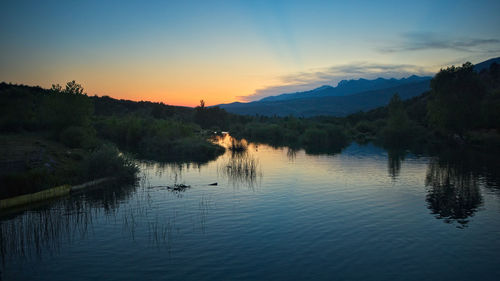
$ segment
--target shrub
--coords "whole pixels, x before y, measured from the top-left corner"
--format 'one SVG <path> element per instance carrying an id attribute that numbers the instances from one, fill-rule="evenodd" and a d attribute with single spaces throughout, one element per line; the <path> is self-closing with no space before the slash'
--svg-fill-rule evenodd
<path id="1" fill-rule="evenodd" d="M 304 145 L 309 146 L 324 147 L 327 145 L 328 141 L 328 136 L 327 131 L 316 128 L 308 128 L 304 133 L 304 135 L 302 141 Z"/>
<path id="2" fill-rule="evenodd" d="M 112 176 L 120 180 L 128 181 L 135 180 L 138 169 L 136 165 L 117 150 L 116 147 L 109 145 L 104 145 L 91 153 L 87 158 L 82 161 L 80 170 L 83 180 L 90 180 L 99 178 Z"/>
<path id="3" fill-rule="evenodd" d="M 71 126 L 61 132 L 59 138 L 62 143 L 71 148 L 76 148 L 89 147 L 96 143 L 95 134 L 91 128 L 86 128 L 78 126 Z"/>

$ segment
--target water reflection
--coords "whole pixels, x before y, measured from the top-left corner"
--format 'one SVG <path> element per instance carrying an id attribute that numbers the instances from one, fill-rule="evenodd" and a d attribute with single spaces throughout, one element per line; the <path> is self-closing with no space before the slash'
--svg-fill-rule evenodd
<path id="1" fill-rule="evenodd" d="M 197 204 L 198 208 L 184 204 L 179 210 L 174 208 L 158 213 L 159 204 L 156 198 L 161 194 L 166 194 L 167 199 L 179 200 L 174 193 L 148 188 L 149 181 L 141 180 L 140 185 L 122 186 L 107 186 L 86 192 L 50 203 L 19 212 L 2 213 L 0 223 L 0 257 L 3 269 L 8 268 L 10 262 L 26 262 L 43 259 L 59 253 L 64 245 L 88 239 L 95 235 L 95 226 L 105 224 L 115 225 L 113 233 L 122 233 L 133 242 L 141 236 L 141 242 L 147 242 L 151 247 L 170 249 L 174 240 L 174 236 L 182 230 L 177 224 L 179 213 L 183 213 L 183 219 L 191 221 L 193 231 L 205 232 L 209 211 L 215 207 L 211 196 L 201 196 Z M 166 200 L 164 195 L 160 200 Z"/>
<path id="2" fill-rule="evenodd" d="M 445 161 L 438 158 L 434 158 L 429 162 L 426 178 L 426 186 L 430 187 L 426 199 L 428 207 L 437 218 L 442 219 L 447 223 L 459 222 L 459 227 L 465 227 L 469 221 L 468 218 L 474 215 L 483 200 L 480 191 L 478 177 L 469 170 L 461 163 Z"/>
<path id="3" fill-rule="evenodd" d="M 297 155 L 298 149 L 296 149 L 288 147 L 287 150 L 287 156 L 288 160 L 292 162 L 296 159 Z"/>
<path id="4" fill-rule="evenodd" d="M 484 187 L 495 191 L 499 189 L 499 180 L 500 170 L 497 164 L 498 154 L 494 153 L 486 153 L 473 150 L 461 149 L 463 150 L 441 150 L 438 155 L 430 158 L 427 167 L 425 182 L 425 186 L 428 187 L 426 198 L 427 206 L 436 217 L 450 224 L 457 223 L 457 227 L 462 228 L 467 226 L 472 216 L 476 213 L 483 203 L 483 197 L 480 189 Z M 400 149 L 387 149 L 387 156 L 388 174 L 394 181 L 398 178 L 401 172 L 401 165 L 407 156 L 407 151 Z"/>
<path id="5" fill-rule="evenodd" d="M 460 227 L 466 226 L 470 219 L 484 202 L 482 192 L 483 188 L 500 195 L 499 191 L 500 175 L 500 167 L 498 164 L 499 154 L 492 152 L 483 152 L 472 150 L 462 149 L 460 150 L 451 150 L 441 151 L 439 155 L 431 159 L 428 167 L 426 179 L 426 185 L 430 187 L 426 200 L 429 208 L 438 217 L 449 223 L 454 221 L 458 222 Z"/>
<path id="6" fill-rule="evenodd" d="M 42 258 L 42 253 L 51 254 L 57 252 L 63 241 L 72 241 L 81 239 L 87 236 L 95 215 L 92 208 L 86 203 L 89 201 L 76 201 L 71 204 L 57 203 L 51 208 L 46 208 L 25 212 L 24 214 L 4 220 L 0 223 L 0 254 L 5 267 L 5 260 L 16 258 L 28 259 L 33 257 Z"/>
<path id="7" fill-rule="evenodd" d="M 217 164 L 217 170 L 218 176 L 226 179 L 232 187 L 245 186 L 252 189 L 259 185 L 262 175 L 261 165 L 258 159 L 253 155 L 252 151 L 258 152 L 258 144 L 249 144 L 245 139 L 238 140 L 227 134 L 222 135 L 217 138 L 218 143 L 224 147 L 228 148 L 228 152 L 221 158 L 224 159 Z"/>
<path id="8" fill-rule="evenodd" d="M 103 214 L 107 216 L 115 216 L 120 203 L 129 199 L 137 187 L 133 185 L 117 186 L 111 183 L 98 188 L 75 196 L 66 200 L 56 201 L 49 205 L 41 205 L 37 207 L 33 207 L 28 210 L 19 212 L 11 211 L 2 214 L 3 218 L 0 222 L 0 255 L 4 264 L 7 258 L 20 257 L 24 259 L 35 258 L 42 258 L 42 253 L 51 254 L 56 253 L 64 240 L 69 242 L 84 239 L 92 228 L 92 224 L 95 218 Z"/>
<path id="9" fill-rule="evenodd" d="M 265 145 L 258 147 L 250 143 L 246 151 L 234 153 L 229 150 L 215 162 L 205 164 L 141 162 L 141 177 L 138 185 L 97 189 L 46 206 L 0 218 L 0 257 L 13 277 L 20 259 L 44 258 L 52 254 L 65 258 L 67 243 L 79 242 L 67 248 L 94 251 L 105 261 L 117 258 L 125 260 L 132 255 L 137 255 L 137 267 L 152 271 L 162 267 L 183 266 L 186 261 L 191 268 L 213 268 L 215 264 L 225 270 L 235 269 L 231 259 L 242 265 L 259 259 L 254 256 L 267 250 L 272 254 L 260 266 L 270 265 L 276 257 L 290 259 L 285 262 L 293 263 L 305 257 L 309 260 L 322 255 L 330 254 L 338 260 L 354 262 L 363 256 L 362 265 L 373 261 L 370 256 L 377 257 L 382 246 L 402 253 L 393 255 L 393 261 L 406 259 L 408 252 L 421 247 L 443 244 L 446 235 L 431 235 L 419 236 L 422 232 L 413 230 L 428 227 L 428 220 L 442 227 L 442 221 L 461 227 L 469 226 L 470 233 L 480 230 L 489 223 L 498 230 L 498 224 L 492 215 L 496 210 L 484 210 L 486 220 L 472 228 L 471 217 L 478 214 L 479 207 L 490 203 L 492 195 L 481 192 L 498 188 L 498 168 L 493 157 L 485 158 L 474 153 L 469 155 L 454 151 L 431 158 L 426 157 L 416 161 L 414 156 L 398 150 L 385 152 L 377 147 L 351 147 L 343 155 L 322 157 L 308 156 L 302 151 L 283 148 L 275 150 Z M 147 264 L 152 254 L 173 259 L 174 263 Z M 184 182 L 193 187 L 183 192 L 171 192 L 165 187 Z M 347 253 L 360 241 L 365 241 L 364 247 L 354 247 L 368 252 L 356 252 L 351 256 L 334 256 L 333 253 Z M 107 253 L 100 252 L 100 237 L 113 241 Z M 262 171 L 266 167 L 266 187 L 254 192 L 253 187 L 261 185 Z M 306 267 L 315 264 L 322 268 L 329 268 L 320 260 L 299 265 Z M 329 232 L 339 234 L 336 244 L 325 238 Z M 289 245 L 299 245 L 296 255 L 289 251 L 277 252 L 281 249 L 290 249 Z M 393 221 L 410 217 L 412 224 L 395 224 Z M 398 188 L 383 188 L 392 185 L 388 175 L 397 180 Z M 440 251 L 440 256 L 450 251 L 431 247 L 426 252 Z M 455 227 L 446 227 L 447 234 L 457 234 Z M 433 256 L 415 256 L 416 261 L 427 260 Z M 252 188 L 228 189 L 224 179 L 232 186 Z M 36 262 L 18 268 L 39 267 Z M 433 216 L 421 208 L 425 203 Z M 201 263 L 192 265 L 194 255 Z M 420 241 L 419 245 L 412 244 L 405 241 Z M 207 185 L 218 180 L 219 186 Z M 270 239 L 267 244 L 262 244 L 263 239 Z"/>
<path id="10" fill-rule="evenodd" d="M 401 168 L 401 164 L 404 160 L 406 156 L 406 151 L 402 149 L 389 149 L 387 150 L 388 154 L 388 167 L 389 175 L 394 179 L 395 179 L 399 176 Z"/>
<path id="11" fill-rule="evenodd" d="M 249 188 L 253 188 L 258 185 L 259 181 L 262 177 L 262 172 L 260 166 L 259 160 L 255 158 L 255 157 L 248 153 L 240 153 L 236 154 L 232 154 L 224 161 L 218 165 L 217 169 L 218 173 L 222 178 L 226 178 L 229 183 L 234 187 L 243 185 Z"/>
<path id="12" fill-rule="evenodd" d="M 182 163 L 174 162 L 170 163 L 164 162 L 141 161 L 139 164 L 140 169 L 145 173 L 141 178 L 149 179 L 153 175 L 156 177 L 161 177 L 165 175 L 171 180 L 172 180 L 174 184 L 182 182 L 184 172 L 191 170 L 196 170 L 200 171 L 204 167 L 208 165 L 207 163 Z"/>

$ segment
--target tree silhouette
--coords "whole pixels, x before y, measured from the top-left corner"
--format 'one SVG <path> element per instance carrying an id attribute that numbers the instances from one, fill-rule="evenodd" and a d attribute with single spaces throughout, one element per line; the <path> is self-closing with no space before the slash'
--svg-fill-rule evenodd
<path id="1" fill-rule="evenodd" d="M 410 141 L 411 135 L 410 121 L 405 110 L 403 103 L 401 99 L 397 93 L 391 98 L 391 99 L 388 105 L 388 116 L 387 125 L 384 130 L 383 135 L 385 145 L 389 146 L 398 147 L 403 146 Z"/>
<path id="2" fill-rule="evenodd" d="M 469 61 L 460 67 L 453 66 L 446 69 L 442 69 L 431 81 L 430 99 L 428 103 L 428 113 L 430 124 L 436 128 L 448 133 L 461 135 L 466 131 L 472 129 L 480 123 L 480 110 L 481 100 L 485 94 L 485 90 L 480 80 L 478 74 L 474 71 L 474 67 Z"/>
<path id="3" fill-rule="evenodd" d="M 482 202 L 482 198 L 480 190 L 477 176 L 472 172 L 463 159 L 445 159 L 433 158 L 429 164 L 426 177 L 426 186 L 430 186 L 426 199 L 428 207 L 437 218 L 442 219 L 447 223 L 458 222 L 462 228 L 468 223 L 468 218 L 473 216 Z"/>

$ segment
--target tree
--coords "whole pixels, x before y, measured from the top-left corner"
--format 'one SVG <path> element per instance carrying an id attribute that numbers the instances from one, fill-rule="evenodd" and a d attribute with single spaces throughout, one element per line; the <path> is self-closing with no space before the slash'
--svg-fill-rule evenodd
<path id="1" fill-rule="evenodd" d="M 61 85 L 59 84 L 52 84 L 52 86 L 50 90 L 54 93 L 61 93 L 77 95 L 84 95 L 83 91 L 84 89 L 81 84 L 76 83 L 76 82 L 77 81 L 73 80 L 69 82 L 67 82 L 67 83 L 64 90 L 63 90 Z"/>
<path id="2" fill-rule="evenodd" d="M 67 83 L 64 91 L 59 84 L 53 85 L 51 89 L 52 94 L 45 96 L 44 99 L 42 109 L 42 118 L 45 126 L 54 129 L 55 133 L 58 134 L 65 129 L 71 126 L 84 127 L 88 127 L 90 124 L 90 117 L 93 113 L 94 107 L 92 101 L 83 92 L 83 87 L 73 80 Z"/>
<path id="3" fill-rule="evenodd" d="M 81 84 L 76 83 L 74 79 L 73 81 L 67 82 L 66 87 L 64 92 L 68 94 L 80 95 L 84 94 L 83 91 L 84 90 Z"/>
<path id="4" fill-rule="evenodd" d="M 485 90 L 480 80 L 471 63 L 467 62 L 460 67 L 453 66 L 442 70 L 431 80 L 431 85 L 430 98 L 428 104 L 428 114 L 430 125 L 438 129 L 447 133 L 462 135 L 466 131 L 475 127 L 481 123 L 480 105 L 481 101 L 485 94 Z"/>
<path id="5" fill-rule="evenodd" d="M 383 132 L 383 138 L 386 145 L 393 146 L 400 146 L 406 144 L 410 141 L 411 135 L 411 130 L 410 121 L 408 117 L 402 101 L 397 93 L 391 98 L 391 99 L 388 105 L 388 110 L 389 114 L 388 117 L 387 124 Z"/>
<path id="6" fill-rule="evenodd" d="M 50 90 L 53 92 L 57 93 L 61 93 L 62 92 L 62 88 L 61 85 L 57 84 L 52 84 L 52 86 Z"/>

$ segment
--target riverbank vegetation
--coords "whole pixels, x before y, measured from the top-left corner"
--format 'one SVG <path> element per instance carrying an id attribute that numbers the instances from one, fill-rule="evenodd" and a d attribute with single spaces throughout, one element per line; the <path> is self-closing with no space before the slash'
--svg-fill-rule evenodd
<path id="1" fill-rule="evenodd" d="M 469 146 L 478 149 L 500 151 L 500 66 L 494 63 L 489 68 L 477 73 L 469 62 L 459 67 L 453 66 L 442 70 L 432 79 L 431 90 L 417 97 L 403 101 L 396 92 L 388 105 L 365 112 L 360 112 L 344 117 L 321 116 L 310 118 L 287 117 L 283 118 L 261 117 L 248 117 L 245 123 L 233 123 L 229 129 L 233 136 L 243 137 L 253 141 L 292 147 L 305 148 L 307 152 L 337 152 L 352 141 L 361 143 L 374 142 L 390 150 L 401 149 L 408 149 L 416 151 L 439 149 L 440 146 Z"/>
<path id="2" fill-rule="evenodd" d="M 163 161 L 194 162 L 202 163 L 215 158 L 224 152 L 224 148 L 209 141 L 209 137 L 216 132 L 229 131 L 233 137 L 278 146 L 287 146 L 293 149 L 305 149 L 307 153 L 338 153 L 351 142 L 374 142 L 392 151 L 411 150 L 421 152 L 445 145 L 469 146 L 484 149 L 500 151 L 500 68 L 496 63 L 480 72 L 475 72 L 472 64 L 466 63 L 459 67 L 450 67 L 442 70 L 431 80 L 431 90 L 417 97 L 403 101 L 396 92 L 387 106 L 343 117 L 323 116 L 304 118 L 291 116 L 285 117 L 246 116 L 231 114 L 217 107 L 206 107 L 203 100 L 197 108 L 172 106 L 161 103 L 118 100 L 110 97 L 86 96 L 81 85 L 72 80 L 64 88 L 54 84 L 51 89 L 0 83 L 0 130 L 2 134 L 1 176 L 2 186 L 15 186 L 19 190 L 38 189 L 64 181 L 75 181 L 114 174 L 124 177 L 134 173 L 133 165 L 117 149 L 138 158 Z M 234 143 L 228 148 L 235 151 L 245 150 L 244 142 Z"/>
<path id="3" fill-rule="evenodd" d="M 1 144 L 0 167 L 0 197 L 4 198 L 34 192 L 62 184 L 76 184 L 101 177 L 113 177 L 122 181 L 134 181 L 138 170 L 129 158 L 131 154 L 137 158 L 172 161 L 196 161 L 203 162 L 214 158 L 223 152 L 223 148 L 207 141 L 202 129 L 197 125 L 189 121 L 192 109 L 165 106 L 158 104 L 120 101 L 109 98 L 90 97 L 83 93 L 83 87 L 74 81 L 70 81 L 64 88 L 59 85 L 54 85 L 49 89 L 0 83 L 0 109 L 2 113 L 0 117 Z"/>

